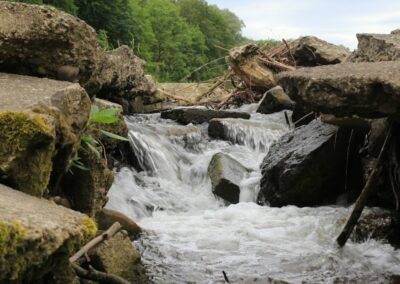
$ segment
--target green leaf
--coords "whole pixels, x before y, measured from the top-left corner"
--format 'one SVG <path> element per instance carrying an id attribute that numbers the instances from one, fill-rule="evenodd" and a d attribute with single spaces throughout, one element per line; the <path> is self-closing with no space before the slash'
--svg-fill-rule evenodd
<path id="1" fill-rule="evenodd" d="M 102 156 L 101 155 L 99 151 L 90 143 L 85 142 L 85 143 L 89 149 L 91 151 L 98 157 Z"/>
<path id="2" fill-rule="evenodd" d="M 89 171 L 89 168 L 88 168 L 83 165 L 75 163 L 73 163 L 72 166 L 85 171 Z"/>
<path id="3" fill-rule="evenodd" d="M 123 141 L 128 141 L 130 140 L 126 138 L 116 134 L 103 130 L 99 130 L 101 133 L 111 138 Z"/>
<path id="4" fill-rule="evenodd" d="M 111 108 L 102 110 L 99 110 L 97 106 L 93 106 L 92 109 L 90 119 L 91 122 L 94 122 L 108 124 L 114 123 L 119 121 L 119 118 L 116 116 L 119 110 L 115 108 Z"/>
<path id="5" fill-rule="evenodd" d="M 84 133 L 83 135 L 82 133 L 81 139 L 83 142 L 88 143 L 94 145 L 98 145 L 98 143 L 90 134 Z"/>

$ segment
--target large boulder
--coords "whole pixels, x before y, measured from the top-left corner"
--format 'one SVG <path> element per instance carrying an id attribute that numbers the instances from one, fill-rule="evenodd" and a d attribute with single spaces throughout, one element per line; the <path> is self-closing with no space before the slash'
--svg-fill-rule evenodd
<path id="1" fill-rule="evenodd" d="M 145 62 L 141 59 L 134 55 L 132 50 L 126 46 L 122 46 L 114 50 L 110 51 L 105 54 L 103 59 L 100 63 L 98 72 L 93 83 L 98 85 L 97 87 L 93 86 L 93 89 L 100 89 L 97 94 L 97 97 L 106 99 L 121 105 L 126 113 L 140 112 L 140 109 L 135 105 L 142 103 L 146 103 L 146 100 L 151 100 L 153 94 L 156 90 L 155 85 L 152 79 L 144 74 L 144 66 Z"/>
<path id="2" fill-rule="evenodd" d="M 299 39 L 295 47 L 291 51 L 295 59 L 298 66 L 314 66 L 336 64 L 344 62 L 350 53 L 348 49 L 342 46 L 338 46 L 327 42 L 317 38 L 313 36 L 307 36 Z"/>
<path id="3" fill-rule="evenodd" d="M 226 201 L 230 203 L 235 204 L 239 202 L 240 194 L 240 184 L 243 179 L 249 174 L 249 170 L 240 163 L 228 155 L 222 153 L 218 153 L 213 156 L 208 168 L 208 174 L 211 180 L 212 188 L 213 193 Z"/>
<path id="4" fill-rule="evenodd" d="M 177 121 L 178 123 L 186 125 L 191 123 L 196 124 L 200 124 L 208 122 L 212 119 L 217 118 L 237 118 L 248 119 L 250 118 L 250 114 L 242 112 L 215 110 L 195 108 L 180 108 L 161 112 L 161 118 L 166 119 L 171 119 Z"/>
<path id="5" fill-rule="evenodd" d="M 95 30 L 83 21 L 69 14 L 48 6 L 29 5 L 22 3 L 14 3 L 0 0 L 0 71 L 51 78 L 80 83 L 84 85 L 88 82 L 96 68 L 99 52 Z"/>
<path id="6" fill-rule="evenodd" d="M 339 116 L 346 116 L 357 115 L 361 117 L 372 118 L 382 117 L 390 115 L 398 116 L 400 113 L 400 61 L 390 61 L 386 62 L 366 63 L 344 63 L 335 65 L 307 68 L 303 68 L 290 72 L 283 72 L 278 75 L 278 82 L 284 89 L 289 96 L 298 104 L 314 111 Z"/>
<path id="7" fill-rule="evenodd" d="M 286 134 L 271 147 L 269 152 L 262 163 L 262 171 L 261 188 L 257 200 L 259 204 L 268 204 L 271 206 L 283 206 L 287 205 L 308 206 L 314 206 L 334 202 L 336 197 L 344 191 L 345 177 L 346 152 L 348 140 L 340 136 L 346 133 L 337 130 L 339 129 L 335 126 L 323 123 L 319 120 L 315 120 L 308 125 L 299 127 L 292 132 Z"/>
<path id="8" fill-rule="evenodd" d="M 80 146 L 80 136 L 88 120 L 90 111 L 90 100 L 84 89 L 77 84 L 66 82 L 10 74 L 0 73 L 0 136 L 0 181 L 18 190 L 40 197 L 45 193 L 46 189 L 52 189 L 59 177 L 67 170 L 71 158 Z M 50 176 L 55 183 L 49 184 Z"/>
<path id="9" fill-rule="evenodd" d="M 47 200 L 39 199 L 4 186 L 0 184 L 0 283 L 77 283 L 69 264 L 68 258 L 96 234 L 96 226 L 93 220 L 82 214 L 51 203 Z"/>
<path id="10" fill-rule="evenodd" d="M 295 102 L 291 100 L 289 96 L 288 96 L 280 86 L 276 86 L 265 93 L 259 104 L 257 111 L 258 113 L 269 114 L 282 111 L 283 110 L 293 110 L 295 106 Z"/>
<path id="11" fill-rule="evenodd" d="M 141 255 L 134 245 L 127 236 L 126 234 L 120 232 L 111 238 L 103 242 L 88 254 L 91 260 L 91 265 L 98 270 L 119 276 L 127 280 L 131 283 L 151 283 L 141 262 Z"/>
<path id="12" fill-rule="evenodd" d="M 400 33 L 393 32 L 390 34 L 357 34 L 358 42 L 358 49 L 352 53 L 348 60 L 351 62 L 372 62 L 389 61 L 400 60 Z"/>

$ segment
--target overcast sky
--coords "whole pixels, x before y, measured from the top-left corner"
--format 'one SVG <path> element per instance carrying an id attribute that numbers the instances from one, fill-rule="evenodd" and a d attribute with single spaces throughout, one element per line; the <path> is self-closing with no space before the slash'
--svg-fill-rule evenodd
<path id="1" fill-rule="evenodd" d="M 353 49 L 357 46 L 356 33 L 366 32 L 373 33 L 389 33 L 390 31 L 400 27 L 400 0 L 246 0 L 207 0 L 211 4 L 215 4 L 221 8 L 227 8 L 236 14 L 245 22 L 246 26 L 243 31 L 244 35 L 253 39 L 264 39 L 268 38 L 281 39 L 295 38 L 306 35 L 313 35 L 336 44 L 342 44 Z"/>

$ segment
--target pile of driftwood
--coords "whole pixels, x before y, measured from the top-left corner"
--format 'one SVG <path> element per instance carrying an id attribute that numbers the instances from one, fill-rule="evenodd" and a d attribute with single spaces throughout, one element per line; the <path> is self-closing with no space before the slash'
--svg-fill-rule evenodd
<path id="1" fill-rule="evenodd" d="M 199 99 L 210 96 L 217 88 L 223 87 L 228 83 L 234 87 L 230 89 L 230 95 L 224 100 L 218 104 L 213 106 L 219 109 L 225 108 L 231 105 L 240 105 L 246 103 L 252 103 L 258 101 L 262 96 L 264 92 L 276 85 L 275 78 L 275 74 L 284 71 L 288 71 L 296 69 L 297 64 L 291 50 L 299 44 L 297 40 L 289 43 L 283 40 L 281 44 L 272 48 L 267 44 L 261 47 L 253 44 L 246 45 L 232 49 L 229 54 L 230 67 L 222 77 L 218 78 L 209 90 L 202 95 Z"/>

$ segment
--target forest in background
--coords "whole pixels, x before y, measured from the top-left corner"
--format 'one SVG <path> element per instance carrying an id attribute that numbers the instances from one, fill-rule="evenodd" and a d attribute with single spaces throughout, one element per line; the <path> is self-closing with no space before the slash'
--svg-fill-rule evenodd
<path id="1" fill-rule="evenodd" d="M 245 25 L 235 14 L 226 9 L 220 9 L 214 5 L 210 5 L 204 0 L 57 0 L 6 0 L 17 2 L 51 5 L 81 18 L 97 30 L 100 44 L 104 49 L 112 49 L 122 45 L 127 45 L 133 49 L 135 54 L 147 62 L 147 72 L 153 75 L 159 82 L 178 81 L 203 81 L 220 76 L 227 68 L 226 56 L 229 49 L 235 46 L 254 41 L 244 37 L 241 32 Z M 191 73 L 202 65 L 207 65 L 196 72 Z M 277 43 L 273 40 L 269 40 L 272 44 Z"/>

